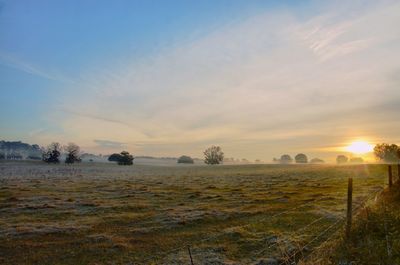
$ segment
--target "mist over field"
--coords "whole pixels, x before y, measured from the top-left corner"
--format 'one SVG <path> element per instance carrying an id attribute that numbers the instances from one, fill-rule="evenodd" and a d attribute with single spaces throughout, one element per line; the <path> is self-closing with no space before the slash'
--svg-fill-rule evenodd
<path id="1" fill-rule="evenodd" d="M 319 1 L 273 0 L 172 0 L 60 1 L 0 0 L 0 264 L 11 265 L 55 264 L 70 265 L 156 265 L 389 265 L 400 264 L 400 125 L 398 118 L 400 111 L 400 2 L 396 0 Z"/>

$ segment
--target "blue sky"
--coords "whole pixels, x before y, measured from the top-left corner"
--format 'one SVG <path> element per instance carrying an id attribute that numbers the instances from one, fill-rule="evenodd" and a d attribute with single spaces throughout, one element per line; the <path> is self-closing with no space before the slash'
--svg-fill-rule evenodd
<path id="1" fill-rule="evenodd" d="M 399 33 L 398 28 L 400 5 L 394 1 L 317 2 L 313 1 L 228 1 L 1 1 L 0 16 L 0 138 L 7 140 L 20 140 L 44 145 L 51 141 L 76 142 L 88 151 L 108 153 L 124 148 L 136 154 L 164 156 L 186 154 L 197 156 L 210 144 L 220 144 L 228 156 L 268 160 L 283 153 L 307 152 L 311 155 L 329 158 L 339 151 L 341 146 L 354 140 L 399 142 L 396 120 L 400 66 L 399 61 Z"/>

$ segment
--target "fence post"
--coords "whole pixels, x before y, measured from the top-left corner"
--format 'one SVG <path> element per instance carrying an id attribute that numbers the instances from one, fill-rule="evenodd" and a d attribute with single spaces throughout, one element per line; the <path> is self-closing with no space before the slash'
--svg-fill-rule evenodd
<path id="1" fill-rule="evenodd" d="M 390 165 L 388 165 L 388 172 L 389 184 L 389 188 L 391 188 L 393 184 L 392 175 L 392 166 Z"/>
<path id="2" fill-rule="evenodd" d="M 346 235 L 347 241 L 350 237 L 352 221 L 352 197 L 353 185 L 353 181 L 351 177 L 349 178 L 348 179 L 348 184 L 347 203 L 347 218 L 346 231 Z"/>
<path id="3" fill-rule="evenodd" d="M 397 171 L 398 175 L 397 182 L 400 183 L 400 163 L 398 163 L 397 166 Z"/>
<path id="4" fill-rule="evenodd" d="M 190 246 L 189 245 L 187 246 L 190 259 L 191 265 L 194 265 L 191 253 Z"/>

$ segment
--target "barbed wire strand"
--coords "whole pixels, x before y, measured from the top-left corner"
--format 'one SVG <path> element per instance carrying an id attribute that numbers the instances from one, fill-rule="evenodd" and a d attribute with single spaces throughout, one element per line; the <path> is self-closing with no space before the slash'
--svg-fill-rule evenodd
<path id="1" fill-rule="evenodd" d="M 325 198 L 321 198 L 321 199 L 308 202 L 278 213 L 271 216 L 267 216 L 267 217 L 261 219 L 262 221 L 258 220 L 258 224 L 259 223 L 266 220 L 267 219 L 272 219 L 277 217 L 288 213 L 293 211 L 307 206 L 312 204 L 313 203 L 323 200 Z M 193 245 L 189 243 L 191 242 L 187 242 L 181 246 L 168 251 L 162 253 L 158 255 L 156 256 L 158 257 L 153 257 L 143 260 L 143 262 L 146 262 L 152 260 L 156 260 L 166 256 L 180 250 L 185 248 L 189 245 Z M 208 237 L 202 239 L 197 241 L 197 244 L 205 242 L 219 237 L 225 235 L 225 233 L 221 232 L 222 233 Z M 252 223 L 251 223 L 239 226 L 235 226 L 224 228 L 227 229 L 231 229 L 239 227 L 241 228 L 246 227 L 253 225 L 255 225 Z"/>
<path id="2" fill-rule="evenodd" d="M 368 196 L 367 197 L 364 201 L 363 199 L 362 205 L 361 205 L 357 208 L 353 210 L 353 213 L 355 213 L 355 216 L 359 214 L 364 206 L 367 204 L 370 199 L 374 197 L 379 195 L 380 191 L 381 193 L 383 189 L 381 186 L 381 189 L 379 189 L 374 193 Z M 343 226 L 341 226 L 320 244 L 319 245 L 319 246 L 315 248 L 308 254 L 307 254 L 305 258 L 309 257 L 310 256 L 317 250 L 321 248 L 325 243 L 329 241 L 336 235 L 338 231 L 340 231 Z"/>
<path id="3" fill-rule="evenodd" d="M 270 216 L 265 217 L 259 220 L 257 220 L 257 223 L 260 223 L 268 219 L 272 219 L 277 217 L 313 204 L 314 203 L 321 201 L 322 201 L 326 198 L 320 198 L 320 199 L 307 202 L 303 204 L 293 207 L 289 209 Z M 188 242 L 187 243 L 180 246 L 181 247 L 174 248 L 168 251 L 163 252 L 155 257 L 154 256 L 150 258 L 143 260 L 143 262 L 146 262 L 152 260 L 157 260 L 171 254 L 176 252 L 182 249 L 184 249 L 189 245 L 193 245 Z M 221 232 L 216 235 L 210 236 L 197 241 L 197 244 L 205 242 L 219 237 L 225 235 L 225 233 Z M 297 232 L 301 231 L 307 228 L 313 224 L 316 223 L 321 220 L 325 218 L 322 217 L 318 218 L 312 222 L 301 228 L 296 231 Z M 231 229 L 239 227 L 239 228 L 248 227 L 254 225 L 254 223 L 250 223 L 248 224 L 237 226 L 233 226 L 225 228 L 223 229 Z M 261 254 L 268 249 L 268 248 L 263 250 L 259 253 L 257 255 Z M 344 218 L 340 218 L 339 220 L 334 223 L 334 225 L 336 225 L 338 221 L 342 220 Z M 275 244 L 270 245 L 269 248 L 270 248 L 277 243 L 273 243 Z M 342 192 L 336 192 L 338 193 L 334 193 L 335 195 L 340 193 Z M 380 188 L 378 192 L 382 190 Z M 306 246 L 302 248 L 303 250 Z M 373 194 L 374 196 L 377 194 Z"/>

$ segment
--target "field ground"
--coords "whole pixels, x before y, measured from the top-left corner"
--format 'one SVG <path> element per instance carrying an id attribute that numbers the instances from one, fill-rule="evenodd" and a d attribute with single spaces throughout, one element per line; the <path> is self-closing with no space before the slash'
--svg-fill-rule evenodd
<path id="1" fill-rule="evenodd" d="M 268 258 L 280 258 L 299 246 L 303 246 L 326 228 L 342 220 L 345 210 L 348 177 L 354 177 L 354 205 L 358 205 L 383 187 L 386 180 L 386 167 L 379 165 L 353 165 L 345 166 L 323 165 L 253 165 L 231 166 L 119 166 L 112 164 L 83 163 L 78 165 L 47 165 L 40 162 L 1 162 L 0 167 L 0 264 L 190 264 L 187 245 L 191 246 L 194 264 L 257 264 L 260 260 Z M 318 239 L 308 246 L 310 251 L 325 238 Z"/>
<path id="2" fill-rule="evenodd" d="M 400 182 L 396 182 L 392 189 L 387 189 L 381 193 L 374 204 L 368 205 L 361 210 L 353 224 L 351 235 L 349 240 L 344 237 L 344 233 L 322 245 L 311 254 L 306 261 L 298 265 L 308 265 L 323 264 L 327 265 L 342 264 L 352 264 L 387 265 L 400 264 Z"/>

